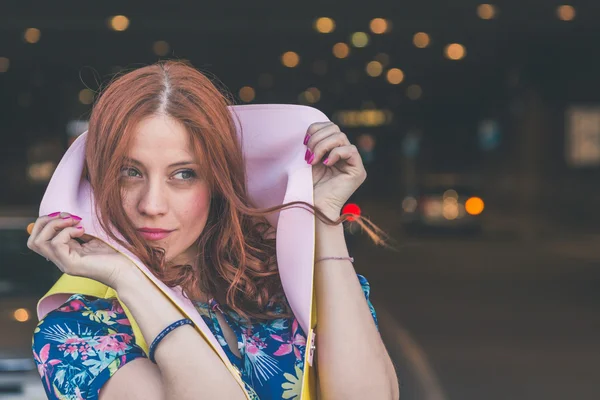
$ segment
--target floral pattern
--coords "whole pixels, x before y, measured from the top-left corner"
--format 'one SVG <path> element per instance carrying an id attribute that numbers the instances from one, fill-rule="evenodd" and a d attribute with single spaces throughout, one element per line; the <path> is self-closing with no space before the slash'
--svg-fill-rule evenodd
<path id="1" fill-rule="evenodd" d="M 129 322 L 117 299 L 99 299 L 74 294 L 59 308 L 51 312 L 36 327 L 33 338 L 33 355 L 48 398 L 69 400 L 96 399 L 102 386 L 120 367 L 137 358 L 146 356 L 142 349 L 137 345 Z M 300 399 L 306 343 L 306 335 L 295 318 L 274 320 L 246 325 L 236 313 L 212 300 L 208 303 L 197 303 L 196 308 L 219 342 L 235 369 L 239 372 L 252 399 Z M 217 317 L 217 312 L 221 313 L 235 334 L 240 358 L 229 348 Z M 377 327 L 378 322 L 375 311 L 369 299 L 370 289 L 367 281 L 362 275 L 357 275 Z"/>

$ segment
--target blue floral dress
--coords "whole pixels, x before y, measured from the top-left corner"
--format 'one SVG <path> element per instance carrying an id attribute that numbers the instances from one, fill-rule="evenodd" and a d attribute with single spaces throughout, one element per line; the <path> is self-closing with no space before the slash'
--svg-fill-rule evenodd
<path id="1" fill-rule="evenodd" d="M 48 399 L 97 399 L 100 389 L 119 368 L 134 359 L 147 356 L 136 343 L 131 326 L 119 302 L 115 299 L 100 299 L 73 294 L 62 306 L 48 314 L 36 327 L 33 337 L 33 353 Z M 253 398 L 262 400 L 273 399 L 299 399 L 300 395 L 306 342 L 306 335 L 295 318 L 279 319 L 248 325 L 234 312 L 212 300 L 208 303 L 197 303 L 196 308 L 217 339 L 231 362 L 240 372 L 246 388 Z M 241 358 L 233 353 L 226 342 L 215 312 L 221 312 L 237 337 L 237 345 Z M 369 299 L 370 289 L 368 282 L 363 276 L 357 274 L 376 326 L 378 324 L 375 311 Z"/>

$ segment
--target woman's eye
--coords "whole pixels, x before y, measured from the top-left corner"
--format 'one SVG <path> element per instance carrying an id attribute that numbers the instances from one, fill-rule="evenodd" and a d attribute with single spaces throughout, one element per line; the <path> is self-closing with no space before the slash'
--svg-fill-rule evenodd
<path id="1" fill-rule="evenodd" d="M 185 180 L 189 180 L 193 179 L 196 175 L 194 171 L 190 170 L 184 170 L 176 173 L 175 176 L 180 175 L 181 175 L 182 178 L 181 179 Z"/>
<path id="2" fill-rule="evenodd" d="M 138 175 L 140 175 L 139 172 L 132 168 L 131 168 L 126 167 L 121 170 L 123 176 L 128 177 L 135 177 Z"/>

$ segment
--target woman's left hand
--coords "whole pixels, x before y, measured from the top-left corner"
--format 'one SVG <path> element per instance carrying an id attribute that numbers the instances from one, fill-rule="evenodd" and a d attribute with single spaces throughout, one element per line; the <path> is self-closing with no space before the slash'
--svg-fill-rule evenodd
<path id="1" fill-rule="evenodd" d="M 311 124 L 307 132 L 307 148 L 306 161 L 313 166 L 312 170 L 314 190 L 314 204 L 328 214 L 338 214 L 327 216 L 337 218 L 342 208 L 350 197 L 366 179 L 367 175 L 360 155 L 355 145 L 351 144 L 345 134 L 331 121 Z"/>

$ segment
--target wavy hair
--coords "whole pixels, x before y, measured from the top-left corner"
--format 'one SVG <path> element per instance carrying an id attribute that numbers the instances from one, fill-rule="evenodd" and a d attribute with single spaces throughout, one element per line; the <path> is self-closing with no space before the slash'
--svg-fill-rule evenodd
<path id="1" fill-rule="evenodd" d="M 313 210 L 316 216 L 329 225 L 336 225 L 350 218 L 358 222 L 376 243 L 385 245 L 384 233 L 367 219 L 350 214 L 344 214 L 334 222 L 316 207 L 304 202 L 293 202 L 265 209 L 253 208 L 247 192 L 244 159 L 233 118 L 228 108 L 233 102 L 229 96 L 205 75 L 185 61 L 168 60 L 143 67 L 115 77 L 104 89 L 92 109 L 87 136 L 84 175 L 89 181 L 94 192 L 96 203 L 96 211 L 103 229 L 115 240 L 134 254 L 161 280 L 170 287 L 180 286 L 186 296 L 192 300 L 199 300 L 204 293 L 214 297 L 247 320 L 265 320 L 293 316 L 283 291 L 276 261 L 274 231 L 265 216 L 291 206 L 300 206 Z M 189 134 L 201 166 L 200 171 L 211 171 L 205 176 L 212 194 L 209 216 L 204 229 L 197 242 L 199 259 L 196 265 L 166 265 L 164 249 L 151 246 L 139 234 L 123 208 L 119 175 L 122 164 L 131 146 L 135 126 L 143 119 L 154 114 L 165 114 L 182 123 Z M 119 238 L 115 231 L 120 233 L 126 241 Z"/>

